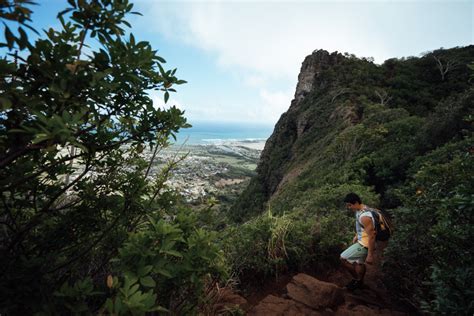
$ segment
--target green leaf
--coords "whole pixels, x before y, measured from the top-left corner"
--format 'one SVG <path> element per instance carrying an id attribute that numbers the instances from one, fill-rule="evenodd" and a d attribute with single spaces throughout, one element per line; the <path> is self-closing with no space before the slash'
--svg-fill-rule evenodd
<path id="1" fill-rule="evenodd" d="M 111 314 L 115 311 L 113 309 L 114 305 L 113 302 L 111 298 L 108 298 L 105 303 L 105 305 L 104 305 L 108 312 Z"/>
<path id="2" fill-rule="evenodd" d="M 19 27 L 18 30 L 20 34 L 20 39 L 18 39 L 18 42 L 20 50 L 22 50 L 27 47 L 28 41 L 28 37 L 26 33 L 23 29 L 24 28 Z"/>
<path id="3" fill-rule="evenodd" d="M 176 257 L 182 258 L 183 256 L 182 254 L 177 251 L 173 250 L 162 250 L 161 253 L 169 254 L 170 255 Z"/>
<path id="4" fill-rule="evenodd" d="M 154 58 L 160 62 L 162 63 L 166 63 L 166 60 L 160 56 L 155 56 Z"/>
<path id="5" fill-rule="evenodd" d="M 161 306 L 157 306 L 150 310 L 151 311 L 155 311 L 167 313 L 169 313 L 171 312 L 167 309 Z"/>
<path id="6" fill-rule="evenodd" d="M 50 139 L 51 137 L 51 135 L 48 135 L 44 133 L 40 133 L 36 135 L 32 142 L 32 144 L 37 144 L 46 140 Z"/>
<path id="7" fill-rule="evenodd" d="M 156 283 L 151 276 L 147 276 L 142 278 L 141 277 L 140 282 L 141 284 L 146 287 L 155 287 L 156 285 Z"/>
<path id="8" fill-rule="evenodd" d="M 14 45 L 15 39 L 15 37 L 6 24 L 4 22 L 5 30 L 5 37 L 7 41 L 8 47 L 10 49 L 12 49 Z"/>
<path id="9" fill-rule="evenodd" d="M 123 310 L 123 305 L 121 299 L 116 299 L 115 302 L 115 314 L 116 314 L 120 315 L 122 310 Z"/>
<path id="10" fill-rule="evenodd" d="M 12 101 L 5 97 L 0 97 L 1 109 L 3 111 L 7 110 L 12 108 Z"/>
<path id="11" fill-rule="evenodd" d="M 147 275 L 152 271 L 153 267 L 152 265 L 148 265 L 148 266 L 143 267 L 139 269 L 138 274 L 139 272 L 139 276 L 145 276 Z"/>
<path id="12" fill-rule="evenodd" d="M 129 297 L 130 296 L 134 294 L 138 291 L 139 287 L 139 284 L 136 284 L 132 286 L 128 292 Z"/>
<path id="13" fill-rule="evenodd" d="M 164 95 L 164 100 L 166 104 L 169 98 L 169 93 L 167 90 Z"/>
<path id="14" fill-rule="evenodd" d="M 170 272 L 162 268 L 161 269 L 157 269 L 157 271 L 156 272 L 160 274 L 169 278 L 172 278 L 173 277 Z"/>
<path id="15" fill-rule="evenodd" d="M 61 18 L 62 16 L 63 15 L 75 9 L 71 8 L 67 8 L 69 9 L 66 9 L 62 11 L 61 11 L 57 14 L 57 18 Z"/>

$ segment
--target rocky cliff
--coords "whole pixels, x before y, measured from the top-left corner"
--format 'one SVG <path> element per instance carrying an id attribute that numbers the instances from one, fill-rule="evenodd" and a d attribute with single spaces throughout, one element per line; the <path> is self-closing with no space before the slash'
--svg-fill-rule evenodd
<path id="1" fill-rule="evenodd" d="M 395 231 L 385 251 L 384 281 L 392 296 L 397 296 L 415 308 L 433 314 L 472 315 L 474 257 L 471 250 L 473 237 L 472 196 L 474 125 L 474 46 L 435 50 L 418 57 L 386 60 L 382 65 L 374 64 L 372 60 L 344 54 L 315 51 L 303 61 L 294 98 L 287 112 L 282 115 L 264 149 L 254 178 L 230 211 L 230 218 L 241 223 L 244 238 L 239 241 L 247 246 L 239 249 L 240 258 L 246 258 L 248 271 L 255 273 L 273 266 L 299 272 L 307 268 L 319 267 L 322 274 L 328 273 L 328 267 L 337 267 L 338 255 L 351 239 L 353 220 L 344 215 L 342 200 L 348 192 L 357 192 L 365 204 L 385 209 L 394 219 Z M 259 308 L 281 306 L 298 314 L 302 305 L 270 296 Z"/>
<path id="2" fill-rule="evenodd" d="M 375 150 L 380 141 L 389 139 L 385 124 L 400 118 L 414 118 L 406 124 L 419 124 L 414 117 L 426 118 L 432 116 L 440 100 L 452 97 L 468 88 L 469 71 L 466 65 L 473 60 L 473 46 L 433 51 L 420 58 L 389 59 L 382 65 L 377 65 L 369 58 L 357 58 L 353 55 L 316 50 L 303 61 L 295 93 L 288 111 L 281 116 L 262 153 L 256 176 L 231 210 L 231 216 L 238 221 L 242 221 L 264 210 L 269 201 L 277 201 L 270 207 L 280 211 L 291 211 L 293 197 L 311 188 L 327 186 L 331 182 L 334 188 L 341 184 L 357 182 L 362 185 L 361 191 L 371 190 L 373 199 L 385 207 L 396 207 L 399 203 L 392 193 L 394 187 L 405 180 L 406 175 L 403 169 L 409 166 L 401 156 L 403 163 L 388 170 L 380 170 L 377 159 L 362 161 L 364 152 Z M 455 129 L 440 137 L 441 143 L 459 132 L 460 124 Z M 417 149 L 419 154 L 429 151 L 436 145 L 434 141 Z M 351 170 L 345 170 L 348 162 Z M 355 167 L 360 170 L 354 174 Z M 447 69 L 447 76 L 442 75 Z"/>

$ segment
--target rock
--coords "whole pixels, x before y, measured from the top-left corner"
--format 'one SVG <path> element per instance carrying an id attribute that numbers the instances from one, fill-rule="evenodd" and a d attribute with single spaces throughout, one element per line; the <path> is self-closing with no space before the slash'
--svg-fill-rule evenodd
<path id="1" fill-rule="evenodd" d="M 350 305 L 346 306 L 346 305 L 338 309 L 335 315 L 340 316 L 368 316 L 381 315 L 379 311 L 375 310 L 363 305 Z"/>
<path id="2" fill-rule="evenodd" d="M 381 309 L 374 307 L 373 308 L 363 305 L 346 304 L 338 309 L 335 314 L 337 316 L 404 316 L 409 315 L 402 312 L 385 309 Z"/>
<path id="3" fill-rule="evenodd" d="M 295 301 L 303 304 L 315 310 L 338 306 L 344 302 L 343 290 L 334 284 L 317 280 L 317 279 L 305 274 L 297 274 L 287 286 L 287 290 L 289 297 Z"/>
<path id="4" fill-rule="evenodd" d="M 313 91 L 316 86 L 321 86 L 322 82 L 318 81 L 321 72 L 326 69 L 332 67 L 343 59 L 342 55 L 336 52 L 330 53 L 324 50 L 315 50 L 312 54 L 306 57 L 302 64 L 300 72 L 298 76 L 298 80 L 294 100 L 298 103 L 304 99 L 306 95 Z"/>
<path id="5" fill-rule="evenodd" d="M 285 299 L 271 295 L 269 295 L 257 305 L 249 311 L 247 315 L 252 316 L 269 316 L 267 315 L 276 316 L 301 316 L 305 315 L 312 316 L 319 316 L 324 314 L 313 310 L 300 303 L 290 300 Z"/>

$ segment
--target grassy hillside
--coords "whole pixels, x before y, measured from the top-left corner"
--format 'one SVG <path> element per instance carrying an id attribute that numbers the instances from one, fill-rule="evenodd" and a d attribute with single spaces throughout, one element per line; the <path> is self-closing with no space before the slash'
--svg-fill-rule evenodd
<path id="1" fill-rule="evenodd" d="M 256 176 L 231 210 L 230 217 L 239 222 L 244 222 L 271 208 L 272 214 L 293 217 L 299 221 L 324 222 L 327 218 L 338 218 L 343 196 L 352 191 L 361 195 L 364 203 L 390 210 L 396 222 L 397 231 L 386 253 L 387 282 L 401 297 L 410 298 L 413 304 L 435 313 L 464 313 L 472 309 L 472 279 L 474 263 L 470 241 L 474 240 L 470 229 L 473 223 L 472 151 L 473 137 L 472 121 L 474 98 L 471 63 L 474 59 L 474 46 L 436 50 L 418 58 L 390 59 L 380 66 L 367 59 L 359 59 L 354 56 L 316 51 L 303 62 L 301 80 L 312 74 L 312 89 L 297 93 L 288 111 L 282 116 L 266 146 Z M 337 234 L 329 228 L 324 234 Z M 334 245 L 342 241 L 335 238 Z"/>

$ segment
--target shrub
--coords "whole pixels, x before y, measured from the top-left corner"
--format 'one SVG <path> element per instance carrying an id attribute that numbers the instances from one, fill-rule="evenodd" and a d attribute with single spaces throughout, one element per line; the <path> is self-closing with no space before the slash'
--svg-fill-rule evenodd
<path id="1" fill-rule="evenodd" d="M 230 227 L 224 233 L 223 241 L 226 255 L 235 275 L 244 283 L 261 282 L 271 277 L 276 277 L 288 271 L 300 271 L 307 268 L 315 270 L 319 267 L 328 267 L 338 262 L 338 255 L 342 248 L 353 236 L 353 220 L 339 210 L 327 210 L 324 215 L 318 216 L 313 213 L 311 215 L 300 212 L 295 212 L 290 215 L 274 215 L 269 211 L 239 226 Z"/>
<path id="2" fill-rule="evenodd" d="M 470 278 L 474 261 L 471 244 L 474 237 L 471 227 L 474 223 L 472 185 L 473 166 L 469 143 L 473 143 L 471 138 L 454 145 L 448 144 L 421 158 L 414 165 L 419 168 L 412 180 L 401 196 L 406 207 L 395 210 L 395 220 L 397 229 L 392 240 L 387 249 L 385 266 L 388 283 L 392 289 L 406 299 L 415 294 L 412 304 L 419 305 L 421 301 L 424 310 L 437 314 L 472 314 L 474 294 L 473 284 Z"/>

